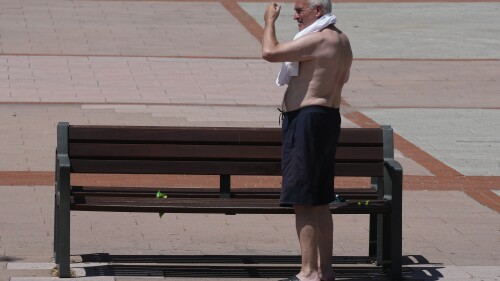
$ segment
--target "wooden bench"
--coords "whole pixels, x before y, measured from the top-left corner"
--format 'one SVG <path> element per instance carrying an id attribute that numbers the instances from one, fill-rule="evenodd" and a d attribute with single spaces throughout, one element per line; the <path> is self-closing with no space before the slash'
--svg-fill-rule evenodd
<path id="1" fill-rule="evenodd" d="M 70 277 L 70 211 L 150 212 L 155 213 L 287 214 L 293 214 L 293 208 L 278 207 L 279 188 L 231 188 L 231 175 L 280 176 L 281 132 L 279 128 L 142 127 L 122 126 L 71 126 L 67 123 L 59 123 L 57 129 L 54 241 L 54 254 L 60 277 Z M 352 189 L 337 187 L 335 191 L 349 202 L 334 202 L 330 204 L 332 214 L 370 214 L 369 255 L 394 279 L 401 279 L 402 235 L 402 168 L 393 158 L 393 132 L 389 126 L 368 129 L 342 128 L 336 159 L 336 177 L 367 177 L 372 179 L 365 189 Z M 159 188 L 107 187 L 73 186 L 69 176 L 76 173 L 91 174 L 169 174 L 192 175 L 216 175 L 220 177 L 220 186 L 212 188 L 168 187 L 160 188 L 169 198 L 159 200 L 154 197 Z M 359 203 L 369 199 L 369 205 Z"/>

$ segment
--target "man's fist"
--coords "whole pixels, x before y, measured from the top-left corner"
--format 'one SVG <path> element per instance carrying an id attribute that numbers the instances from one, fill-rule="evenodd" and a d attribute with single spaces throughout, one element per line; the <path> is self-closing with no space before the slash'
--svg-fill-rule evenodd
<path id="1" fill-rule="evenodd" d="M 265 22 L 275 22 L 278 17 L 280 12 L 281 6 L 274 2 L 273 2 L 269 4 L 266 10 L 264 17 Z"/>

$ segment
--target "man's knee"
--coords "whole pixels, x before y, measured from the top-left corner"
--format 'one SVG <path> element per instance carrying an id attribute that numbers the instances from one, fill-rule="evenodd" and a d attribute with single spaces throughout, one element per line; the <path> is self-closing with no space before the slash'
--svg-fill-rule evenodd
<path id="1" fill-rule="evenodd" d="M 293 205 L 294 210 L 297 211 L 305 211 L 303 212 L 312 211 L 310 212 L 322 210 L 326 208 L 329 208 L 328 204 L 324 204 L 326 205 Z"/>
<path id="2" fill-rule="evenodd" d="M 315 206 L 307 205 L 293 205 L 294 210 L 296 214 L 304 214 L 313 213 L 315 209 Z"/>

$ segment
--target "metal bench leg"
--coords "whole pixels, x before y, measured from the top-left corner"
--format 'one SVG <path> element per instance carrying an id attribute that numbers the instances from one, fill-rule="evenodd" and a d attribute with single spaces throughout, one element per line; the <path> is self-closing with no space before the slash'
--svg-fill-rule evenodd
<path id="1" fill-rule="evenodd" d="M 401 219 L 397 213 L 395 213 L 388 215 L 382 215 L 381 227 L 380 240 L 382 244 L 377 255 L 377 260 L 378 264 L 383 266 L 383 268 L 390 276 L 391 280 L 401 280 L 402 276 L 402 242 L 401 223 Z"/>
<path id="2" fill-rule="evenodd" d="M 390 249 L 391 237 L 389 215 L 383 214 L 379 214 L 377 217 L 377 249 L 376 254 L 377 260 L 377 265 L 381 265 L 386 270 L 390 261 Z"/>
<path id="3" fill-rule="evenodd" d="M 59 251 L 58 244 L 59 222 L 59 201 L 58 192 L 60 188 L 58 184 L 58 178 L 59 164 L 57 158 L 57 151 L 56 149 L 55 171 L 56 171 L 55 175 L 54 204 L 54 229 L 53 233 L 54 237 L 53 242 L 53 252 L 56 265 L 57 264 L 59 264 Z"/>
<path id="4" fill-rule="evenodd" d="M 377 260 L 378 237 L 378 224 L 379 219 L 377 214 L 370 214 L 369 225 L 369 257 Z M 379 198 L 383 198 L 383 190 L 384 183 L 383 178 L 379 177 L 371 177 L 371 188 L 377 191 Z"/>
<path id="5" fill-rule="evenodd" d="M 54 208 L 54 229 L 53 236 L 54 234 L 53 247 L 53 252 L 55 260 L 55 263 L 58 264 L 59 258 L 58 240 L 59 224 L 59 215 L 58 217 L 59 210 L 57 200 L 57 196 L 55 196 L 54 201 L 55 199 Z"/>
<path id="6" fill-rule="evenodd" d="M 57 242 L 58 244 L 58 261 L 59 277 L 71 277 L 70 266 L 70 222 L 69 218 L 70 213 L 69 208 L 63 208 L 62 205 L 59 209 L 59 227 L 57 236 L 58 240 Z"/>
<path id="7" fill-rule="evenodd" d="M 56 202 L 55 215 L 55 219 L 54 246 L 56 254 L 56 262 L 59 272 L 59 277 L 71 277 L 70 264 L 70 163 L 68 155 L 68 123 L 59 123 L 57 127 L 57 139 L 56 162 L 56 183 L 55 198 Z"/>
<path id="8" fill-rule="evenodd" d="M 379 241 L 382 243 L 377 256 L 377 263 L 383 266 L 383 268 L 390 276 L 391 280 L 402 280 L 402 241 L 401 218 L 397 212 L 389 215 L 382 215 L 382 222 L 381 220 L 382 227 L 379 227 L 383 233 L 379 232 L 382 236 Z"/>
<path id="9" fill-rule="evenodd" d="M 393 212 L 391 216 L 391 227 L 390 231 L 391 241 L 390 254 L 392 262 L 391 267 L 390 275 L 392 280 L 400 280 L 402 277 L 402 212 L 401 193 L 396 195 L 398 196 L 394 196 L 393 205 Z"/>
<path id="10" fill-rule="evenodd" d="M 370 214 L 369 225 L 369 257 L 374 258 L 376 258 L 377 254 L 377 215 L 375 214 Z"/>
<path id="11" fill-rule="evenodd" d="M 53 254 L 55 259 L 56 265 L 58 262 L 58 254 L 56 246 L 57 240 L 58 219 L 57 213 L 58 215 L 58 210 L 57 204 L 58 206 L 57 195 L 58 188 L 57 183 L 57 173 L 58 169 L 57 156 L 57 150 L 56 148 L 55 166 L 55 170 L 56 172 L 54 182 L 55 183 L 54 188 L 54 226 L 53 233 L 54 237 L 53 242 Z"/>
<path id="12" fill-rule="evenodd" d="M 64 175 L 59 174 L 58 181 L 58 190 L 56 193 L 57 206 L 56 211 L 56 228 L 55 233 L 56 263 L 58 264 L 59 276 L 62 277 L 71 277 L 70 268 L 70 209 L 69 172 Z"/>

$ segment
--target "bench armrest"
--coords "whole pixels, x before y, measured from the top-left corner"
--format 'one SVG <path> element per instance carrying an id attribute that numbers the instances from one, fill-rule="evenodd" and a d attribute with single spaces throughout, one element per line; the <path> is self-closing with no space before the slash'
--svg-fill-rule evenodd
<path id="1" fill-rule="evenodd" d="M 55 183 L 55 187 L 56 203 L 59 204 L 61 203 L 61 197 L 69 199 L 70 179 L 70 167 L 71 169 L 69 157 L 67 154 L 57 154 L 56 159 Z"/>
<path id="2" fill-rule="evenodd" d="M 55 186 L 56 200 L 56 204 L 60 203 L 67 200 L 69 205 L 70 183 L 70 172 L 71 166 L 68 153 L 68 139 L 69 123 L 65 122 L 60 122 L 57 126 L 57 138 L 56 157 Z"/>
<path id="3" fill-rule="evenodd" d="M 388 159 L 386 158 L 384 162 L 384 199 L 391 200 L 397 200 L 401 202 L 402 192 L 403 169 L 399 162 L 393 159 Z"/>
<path id="4" fill-rule="evenodd" d="M 69 169 L 70 167 L 70 163 L 69 156 L 66 154 L 57 154 L 56 161 L 57 161 L 56 166 L 57 164 L 56 169 Z"/>

